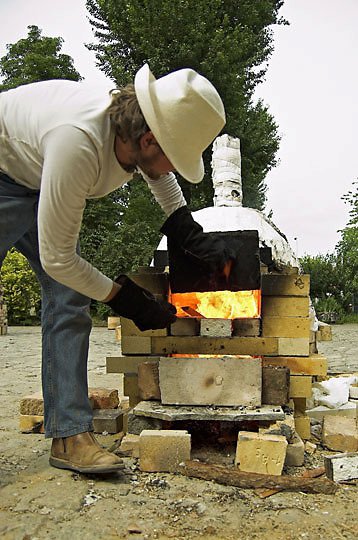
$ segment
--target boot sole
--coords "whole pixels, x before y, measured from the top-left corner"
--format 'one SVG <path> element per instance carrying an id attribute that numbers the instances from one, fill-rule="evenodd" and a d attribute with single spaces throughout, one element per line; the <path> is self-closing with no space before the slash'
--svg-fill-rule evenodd
<path id="1" fill-rule="evenodd" d="M 88 474 L 96 474 L 116 472 L 124 469 L 125 467 L 124 463 L 121 463 L 105 466 L 104 465 L 100 466 L 85 467 L 77 466 L 65 460 L 62 460 L 58 458 L 51 456 L 49 460 L 50 465 L 57 468 L 70 470 L 81 473 Z"/>

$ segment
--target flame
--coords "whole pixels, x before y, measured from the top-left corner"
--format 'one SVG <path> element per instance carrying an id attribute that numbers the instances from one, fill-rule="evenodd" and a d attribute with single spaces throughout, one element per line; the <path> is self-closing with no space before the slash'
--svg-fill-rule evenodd
<path id="1" fill-rule="evenodd" d="M 188 307 L 197 312 L 199 317 L 208 318 L 223 318 L 227 319 L 246 318 L 256 318 L 260 317 L 260 309 L 261 299 L 260 290 L 240 291 L 226 291 L 195 292 L 185 293 L 170 293 L 169 300 L 177 309 L 177 317 L 188 317 L 192 316 L 183 310 L 184 307 Z"/>

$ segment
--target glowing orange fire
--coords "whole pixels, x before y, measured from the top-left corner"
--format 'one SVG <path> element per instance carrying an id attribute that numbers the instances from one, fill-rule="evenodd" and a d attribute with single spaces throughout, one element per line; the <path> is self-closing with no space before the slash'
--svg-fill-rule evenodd
<path id="1" fill-rule="evenodd" d="M 240 318 L 256 318 L 260 317 L 261 300 L 260 290 L 242 291 L 226 291 L 197 292 L 183 293 L 170 293 L 169 300 L 177 309 L 177 317 L 192 317 L 217 318 L 233 319 Z"/>

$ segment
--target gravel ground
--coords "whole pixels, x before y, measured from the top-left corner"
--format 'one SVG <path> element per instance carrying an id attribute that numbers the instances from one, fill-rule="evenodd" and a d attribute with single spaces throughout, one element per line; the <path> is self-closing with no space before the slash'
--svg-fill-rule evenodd
<path id="1" fill-rule="evenodd" d="M 358 502 L 358 489 L 356 485 L 341 485 L 335 495 L 309 495 L 301 493 L 279 493 L 262 500 L 254 492 L 170 474 L 146 474 L 138 471 L 136 460 L 125 458 L 126 473 L 106 477 L 77 475 L 50 467 L 48 461 L 50 441 L 38 434 L 26 435 L 18 431 L 19 402 L 22 396 L 40 390 L 40 329 L 36 327 L 11 327 L 7 336 L 0 337 L 0 363 L 2 367 L 0 385 L 0 537 L 6 539 L 34 540 L 39 539 L 107 539 L 130 538 L 135 540 L 160 538 L 191 539 L 201 538 L 231 540 L 259 539 L 268 540 L 274 535 L 277 540 L 356 539 L 358 535 L 356 515 Z M 319 351 L 328 356 L 330 371 L 358 371 L 358 325 L 343 325 L 333 327 L 334 341 L 320 343 Z M 89 382 L 91 386 L 122 387 L 119 375 L 105 373 L 105 356 L 120 353 L 113 333 L 104 328 L 95 328 L 92 333 L 89 363 Z M 313 456 L 306 456 L 305 468 L 323 465 L 323 455 L 329 453 L 319 447 Z M 99 436 L 100 442 L 108 448 L 114 441 L 115 436 Z M 224 446 L 221 450 L 228 459 L 232 459 L 232 448 Z M 304 467 L 285 472 L 297 474 L 303 473 Z"/>

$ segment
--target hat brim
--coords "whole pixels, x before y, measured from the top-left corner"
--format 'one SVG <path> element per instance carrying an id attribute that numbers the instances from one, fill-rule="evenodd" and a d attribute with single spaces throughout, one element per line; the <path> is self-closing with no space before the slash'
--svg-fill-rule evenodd
<path id="1" fill-rule="evenodd" d="M 201 156 L 197 159 L 188 160 L 188 156 L 182 153 L 180 148 L 174 142 L 169 130 L 163 121 L 159 129 L 158 120 L 158 113 L 155 111 L 154 104 L 157 99 L 156 95 L 152 90 L 151 86 L 156 80 L 147 63 L 136 73 L 134 84 L 137 99 L 146 122 L 164 153 L 177 172 L 188 181 L 195 184 L 200 182 L 204 176 L 204 164 Z"/>

